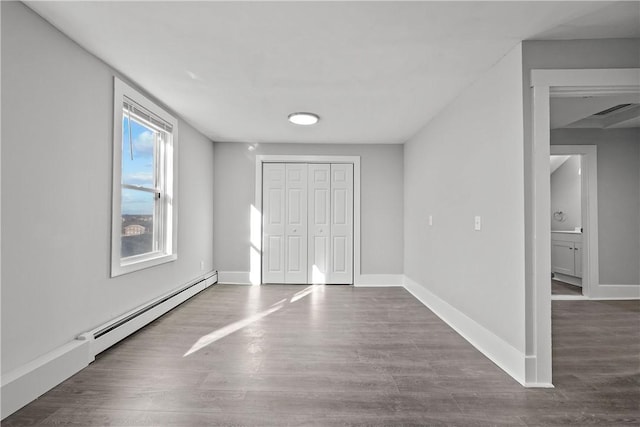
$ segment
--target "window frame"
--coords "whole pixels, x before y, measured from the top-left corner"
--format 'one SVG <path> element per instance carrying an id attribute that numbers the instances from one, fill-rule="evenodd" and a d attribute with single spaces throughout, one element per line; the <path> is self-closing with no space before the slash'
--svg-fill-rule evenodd
<path id="1" fill-rule="evenodd" d="M 177 250 L 177 171 L 178 161 L 177 157 L 178 123 L 176 118 L 138 91 L 114 76 L 113 169 L 112 199 L 111 262 L 111 278 L 176 260 L 178 255 Z M 127 100 L 140 107 L 173 127 L 170 132 L 165 130 L 166 140 L 154 143 L 154 159 L 159 159 L 154 166 L 154 182 L 153 187 L 131 185 L 122 183 L 123 130 L 124 104 Z M 154 237 L 153 251 L 125 258 L 121 257 L 122 231 L 122 192 L 124 188 L 155 194 L 154 213 L 154 236 L 158 235 L 158 246 Z M 162 153 L 156 153 L 159 147 Z M 154 138 L 158 138 L 157 131 Z"/>

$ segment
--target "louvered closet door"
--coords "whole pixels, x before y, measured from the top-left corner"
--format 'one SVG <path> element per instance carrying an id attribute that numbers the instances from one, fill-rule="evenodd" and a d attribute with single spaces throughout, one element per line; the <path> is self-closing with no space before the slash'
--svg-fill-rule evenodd
<path id="1" fill-rule="evenodd" d="M 262 276 L 263 283 L 285 283 L 285 205 L 286 199 L 285 164 L 278 164 L 264 163 L 263 168 L 263 243 Z"/>
<path id="2" fill-rule="evenodd" d="M 353 164 L 331 164 L 331 198 L 330 202 L 331 214 L 330 267 L 326 283 L 335 284 L 353 284 L 353 278 L 352 270 L 353 260 Z"/>
<path id="3" fill-rule="evenodd" d="M 308 279 L 307 283 L 320 284 L 326 283 L 327 277 L 329 272 L 330 254 L 330 174 L 330 164 L 309 164 L 309 173 L 308 177 L 309 181 L 308 204 L 309 229 L 308 238 Z"/>

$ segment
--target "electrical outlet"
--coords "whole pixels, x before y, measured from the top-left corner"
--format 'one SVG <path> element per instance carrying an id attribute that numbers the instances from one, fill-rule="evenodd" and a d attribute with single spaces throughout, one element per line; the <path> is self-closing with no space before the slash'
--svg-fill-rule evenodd
<path id="1" fill-rule="evenodd" d="M 204 261 L 200 261 L 200 269 L 202 272 L 205 268 L 205 266 Z"/>
<path id="2" fill-rule="evenodd" d="M 479 216 L 475 216 L 474 227 L 475 230 L 477 231 L 481 230 L 481 217 Z"/>

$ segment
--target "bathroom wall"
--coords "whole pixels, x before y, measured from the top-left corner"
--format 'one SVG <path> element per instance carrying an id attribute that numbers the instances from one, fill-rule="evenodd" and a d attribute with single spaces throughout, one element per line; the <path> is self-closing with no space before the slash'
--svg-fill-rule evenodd
<path id="1" fill-rule="evenodd" d="M 557 169 L 551 174 L 551 231 L 559 231 L 574 230 L 582 227 L 581 214 L 581 177 L 580 173 L 581 161 L 581 155 L 571 156 Z M 562 216 L 556 213 L 562 211 Z"/>

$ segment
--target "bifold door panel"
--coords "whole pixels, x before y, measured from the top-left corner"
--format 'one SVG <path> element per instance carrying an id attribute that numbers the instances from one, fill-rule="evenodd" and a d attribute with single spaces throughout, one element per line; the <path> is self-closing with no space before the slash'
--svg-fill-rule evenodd
<path id="1" fill-rule="evenodd" d="M 353 209 L 353 164 L 331 164 L 331 259 L 327 283 L 352 283 L 352 261 L 353 253 L 352 249 Z"/>
<path id="2" fill-rule="evenodd" d="M 263 275 L 263 283 L 284 283 L 285 277 L 285 247 L 284 243 L 285 233 L 285 164 L 265 164 L 263 170 L 263 258 L 262 263 Z"/>
<path id="3" fill-rule="evenodd" d="M 285 164 L 286 184 L 286 198 L 285 203 L 286 207 L 285 224 L 285 252 L 286 256 L 285 261 L 285 272 L 284 283 L 306 283 L 307 277 L 307 171 L 307 164 Z"/>
<path id="4" fill-rule="evenodd" d="M 331 229 L 330 220 L 331 211 L 330 210 L 330 164 L 309 164 L 309 191 L 308 204 L 309 220 L 308 257 L 310 266 L 306 283 L 326 283 L 329 269 L 330 245 L 330 233 Z"/>
<path id="5" fill-rule="evenodd" d="M 263 168 L 263 240 L 262 283 L 307 283 L 352 284 L 353 263 L 353 164 L 342 164 L 264 163 Z"/>

